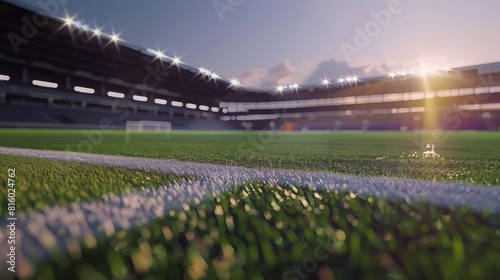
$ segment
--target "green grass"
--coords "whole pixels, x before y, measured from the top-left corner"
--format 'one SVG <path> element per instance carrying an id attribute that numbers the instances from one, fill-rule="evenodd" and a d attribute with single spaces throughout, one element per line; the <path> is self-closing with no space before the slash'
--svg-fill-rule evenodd
<path id="1" fill-rule="evenodd" d="M 95 243 L 87 237 L 62 252 L 55 252 L 51 259 L 37 263 L 34 273 L 40 279 L 126 279 L 151 277 L 157 279 L 181 279 L 219 278 L 224 279 L 301 279 L 293 270 L 294 266 L 302 267 L 301 272 L 313 277 L 334 275 L 338 279 L 490 279 L 500 274 L 500 215 L 476 214 L 468 209 L 448 210 L 422 203 L 409 205 L 403 202 L 390 202 L 383 199 L 286 185 L 277 186 L 259 182 L 250 182 L 209 201 L 170 213 L 164 217 L 141 227 L 119 232 L 110 237 L 95 236 Z M 128 144 L 122 132 L 105 132 L 100 144 L 91 146 L 93 153 L 152 157 L 248 166 L 328 171 L 353 174 L 469 182 L 499 185 L 500 155 L 500 133 L 449 133 L 445 142 L 436 145 L 436 150 L 445 160 L 400 157 L 420 150 L 415 142 L 430 135 L 405 133 L 331 134 L 298 134 L 274 133 L 270 141 L 255 146 L 259 133 L 224 133 L 176 132 L 167 140 L 152 134 L 135 135 Z M 191 178 L 119 168 L 24 157 L 0 155 L 0 169 L 16 168 L 16 202 L 19 211 L 36 211 L 52 205 L 66 205 L 74 201 L 98 199 L 107 193 L 120 193 L 131 189 L 154 187 Z M 76 151 L 79 144 L 86 139 L 82 131 L 0 130 L 0 146 Z M 317 260 L 317 268 L 309 272 L 304 270 L 304 263 L 313 259 Z M 5 188 L 0 194 L 0 205 L 5 205 L 7 199 Z M 248 142 L 255 149 L 237 149 Z M 0 176 L 0 184 L 7 185 L 5 174 Z"/>
<path id="2" fill-rule="evenodd" d="M 173 132 L 168 140 L 163 137 L 149 133 L 133 135 L 129 143 L 125 142 L 125 133 L 120 131 L 50 130 L 22 130 L 2 129 L 0 133 L 0 146 L 56 150 L 65 150 L 105 154 L 168 159 L 242 166 L 320 171 L 358 175 L 396 177 L 493 185 L 500 185 L 500 133 L 478 133 L 474 132 L 456 133 L 312 133 L 254 132 Z M 425 160 L 406 157 L 415 152 L 422 153 L 426 143 L 435 145 L 436 150 L 445 160 Z"/>
<path id="3" fill-rule="evenodd" d="M 61 205 L 67 205 L 73 202 L 102 198 L 107 193 L 119 194 L 128 190 L 150 188 L 167 185 L 189 179 L 187 176 L 176 176 L 155 172 L 145 172 L 117 167 L 99 166 L 85 163 L 65 162 L 43 159 L 4 155 L 0 155 L 0 170 L 5 173 L 0 176 L 0 186 L 8 185 L 7 171 L 10 167 L 16 169 L 15 187 L 16 191 L 16 211 L 43 210 L 46 206 Z M 7 187 L 0 190 L 0 217 L 6 215 L 8 199 L 7 194 Z"/>
<path id="4" fill-rule="evenodd" d="M 191 206 L 186 210 L 172 211 L 167 217 L 133 230 L 118 232 L 114 236 L 89 243 L 81 242 L 67 253 L 57 255 L 49 262 L 38 266 L 38 274 L 43 278 L 78 279 L 128 279 L 148 276 L 154 279 L 200 279 L 304 279 L 295 274 L 293 267 L 299 267 L 300 273 L 309 277 L 323 276 L 327 279 L 362 279 L 494 279 L 500 272 L 500 216 L 480 215 L 464 209 L 450 211 L 423 204 L 394 203 L 371 197 L 356 196 L 352 193 L 307 189 L 290 185 L 278 186 L 255 182 L 226 193 L 211 201 Z"/>

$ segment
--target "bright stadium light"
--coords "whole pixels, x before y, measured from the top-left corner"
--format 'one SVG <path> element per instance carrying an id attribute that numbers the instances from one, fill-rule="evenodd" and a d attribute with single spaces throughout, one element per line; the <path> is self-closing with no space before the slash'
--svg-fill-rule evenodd
<path id="1" fill-rule="evenodd" d="M 58 84 L 53 82 L 51 82 L 40 80 L 34 80 L 33 79 L 32 84 L 40 87 L 53 88 L 58 88 Z"/>
<path id="2" fill-rule="evenodd" d="M 154 101 L 156 104 L 165 105 L 167 104 L 167 100 L 158 98 L 157 97 Z"/>
<path id="3" fill-rule="evenodd" d="M 355 77 L 349 76 L 348 75 L 347 80 L 349 83 L 357 81 L 357 77 L 353 76 Z"/>
<path id="4" fill-rule="evenodd" d="M 201 68 L 198 68 L 198 72 L 204 76 L 206 76 L 210 74 L 210 71 L 203 67 L 199 67 Z"/>
<path id="5" fill-rule="evenodd" d="M 182 63 L 182 62 L 180 58 L 176 56 L 175 55 L 173 59 L 172 57 L 172 64 L 178 66 L 180 66 L 178 65 Z"/>
<path id="6" fill-rule="evenodd" d="M 108 91 L 107 94 L 109 97 L 118 98 L 124 98 L 125 96 L 125 94 L 120 92 Z"/>
<path id="7" fill-rule="evenodd" d="M 344 86 L 345 82 L 346 84 L 346 79 L 341 77 L 342 78 L 337 78 L 336 83 L 338 85 Z"/>
<path id="8" fill-rule="evenodd" d="M 148 101 L 148 98 L 146 96 L 134 95 L 133 98 L 133 100 L 137 101 L 144 102 Z"/>
<path id="9" fill-rule="evenodd" d="M 95 89 L 86 87 L 79 86 L 75 86 L 74 89 L 74 91 L 84 93 L 90 94 L 94 94 L 95 93 Z"/>
<path id="10" fill-rule="evenodd" d="M 102 33 L 100 29 L 98 28 L 94 29 L 93 31 L 96 36 L 100 36 Z"/>
<path id="11" fill-rule="evenodd" d="M 0 74 L 0 81 L 9 81 L 10 80 L 10 76 L 6 75 Z"/>
<path id="12" fill-rule="evenodd" d="M 229 81 L 230 82 L 230 86 L 236 88 L 236 89 L 241 86 L 241 82 L 238 80 L 234 78 Z"/>
<path id="13" fill-rule="evenodd" d="M 221 77 L 217 74 L 218 73 L 212 72 L 210 74 L 210 79 L 213 79 L 215 81 Z"/>
<path id="14" fill-rule="evenodd" d="M 447 74 L 451 71 L 455 71 L 453 70 L 449 67 L 444 67 L 440 69 L 437 71 L 443 72 Z"/>
<path id="15" fill-rule="evenodd" d="M 325 78 L 321 81 L 321 86 L 326 87 L 328 89 L 330 84 L 331 84 L 329 79 Z"/>
<path id="16" fill-rule="evenodd" d="M 276 93 L 282 94 L 285 89 L 285 87 L 284 87 L 280 85 L 278 87 L 277 85 L 274 91 Z"/>
<path id="17" fill-rule="evenodd" d="M 299 85 L 296 83 L 292 84 L 290 87 L 292 88 L 290 89 L 298 90 L 299 89 Z"/>
<path id="18" fill-rule="evenodd" d="M 347 84 L 351 85 L 353 84 L 357 85 L 357 82 L 360 81 L 358 77 L 356 76 L 348 76 L 344 78 L 341 78 L 343 77 L 337 79 L 336 84 L 343 86 Z"/>
<path id="19" fill-rule="evenodd" d="M 73 18 L 68 16 L 64 19 L 66 25 L 72 25 L 74 22 Z"/>
<path id="20" fill-rule="evenodd" d="M 83 23 L 77 22 L 76 26 L 86 31 L 89 31 L 90 29 L 90 28 L 87 24 Z"/>
<path id="21" fill-rule="evenodd" d="M 160 58 L 159 59 L 167 57 L 164 53 L 163 51 L 152 49 L 151 48 L 147 48 L 146 51 L 156 56 L 156 58 Z"/>
<path id="22" fill-rule="evenodd" d="M 159 58 L 164 58 L 165 56 L 165 54 L 161 51 L 156 51 L 156 57 Z"/>
<path id="23" fill-rule="evenodd" d="M 118 35 L 113 33 L 110 37 L 113 42 L 118 42 L 120 39 Z"/>
<path id="24" fill-rule="evenodd" d="M 178 101 L 172 101 L 171 104 L 172 106 L 177 107 L 182 107 L 183 105 L 183 103 Z"/>
<path id="25" fill-rule="evenodd" d="M 196 109 L 197 107 L 197 105 L 192 103 L 187 103 L 186 106 L 186 108 L 191 109 Z"/>

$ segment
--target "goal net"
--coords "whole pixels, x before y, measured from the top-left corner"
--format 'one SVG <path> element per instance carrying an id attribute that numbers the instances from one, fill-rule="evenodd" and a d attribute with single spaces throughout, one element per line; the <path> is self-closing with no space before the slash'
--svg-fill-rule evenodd
<path id="1" fill-rule="evenodd" d="M 146 121 L 140 120 L 142 121 L 126 121 L 126 142 L 130 141 L 132 135 L 140 135 L 141 138 L 148 137 L 165 137 L 165 139 L 170 139 L 171 127 L 171 122 L 151 121 Z"/>

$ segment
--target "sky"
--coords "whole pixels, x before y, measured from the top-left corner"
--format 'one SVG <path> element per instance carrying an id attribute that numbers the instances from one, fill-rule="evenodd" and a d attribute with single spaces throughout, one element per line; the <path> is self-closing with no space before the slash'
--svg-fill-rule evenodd
<path id="1" fill-rule="evenodd" d="M 162 50 L 169 56 L 182 56 L 182 60 L 192 66 L 209 68 L 226 78 L 238 78 L 245 87 L 256 89 L 271 89 L 278 85 L 297 83 L 303 85 L 318 85 L 321 79 L 352 75 L 356 75 L 361 78 L 385 75 L 392 71 L 428 69 L 465 66 L 483 63 L 500 61 L 500 15 L 500 1 L 496 0 L 365 0 L 273 0 L 151 0 L 147 1 L 131 0 L 17 0 L 27 3 L 40 10 L 49 10 L 51 14 L 62 17 L 66 15 L 74 16 L 76 20 L 99 26 L 106 33 L 118 32 L 123 40 L 142 47 Z"/>

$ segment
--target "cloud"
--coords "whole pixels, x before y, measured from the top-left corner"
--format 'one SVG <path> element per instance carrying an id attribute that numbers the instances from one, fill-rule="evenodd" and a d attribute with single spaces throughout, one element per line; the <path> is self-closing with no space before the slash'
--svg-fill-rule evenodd
<path id="1" fill-rule="evenodd" d="M 347 62 L 339 61 L 335 59 L 329 59 L 318 63 L 316 69 L 305 79 L 304 84 L 314 84 L 325 78 L 333 78 L 343 76 L 351 75 L 355 75 L 361 78 L 366 77 L 371 77 L 383 75 L 387 74 L 389 72 L 389 68 L 386 64 L 376 65 L 368 65 L 357 67 L 351 67 Z"/>
<path id="2" fill-rule="evenodd" d="M 257 89 L 271 90 L 278 85 L 286 85 L 296 80 L 298 81 L 302 80 L 301 84 L 306 85 L 313 85 L 317 84 L 326 77 L 332 79 L 336 77 L 351 75 L 355 75 L 361 78 L 365 77 L 373 77 L 385 75 L 390 72 L 389 68 L 386 64 L 376 65 L 367 65 L 356 67 L 351 67 L 348 63 L 334 59 L 329 59 L 316 64 L 312 64 L 297 72 L 290 62 L 286 60 L 282 61 L 267 69 L 254 69 L 243 73 L 237 76 L 237 77 L 244 86 Z M 300 79 L 298 76 L 307 77 Z"/>
<path id="3" fill-rule="evenodd" d="M 242 83 L 243 85 L 252 87 L 256 88 L 269 89 L 274 88 L 276 85 L 289 83 L 291 79 L 295 72 L 294 67 L 289 63 L 291 62 L 284 60 L 286 61 L 282 61 L 268 69 L 256 69 L 245 72 L 241 74 L 237 77 Z"/>

